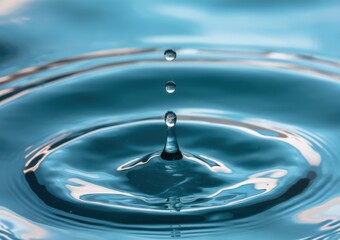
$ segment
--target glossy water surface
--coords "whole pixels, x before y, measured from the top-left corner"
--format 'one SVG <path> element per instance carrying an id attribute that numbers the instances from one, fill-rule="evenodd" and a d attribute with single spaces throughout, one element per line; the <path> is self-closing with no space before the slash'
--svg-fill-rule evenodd
<path id="1" fill-rule="evenodd" d="M 140 4 L 133 1 L 3 1 L 0 7 L 0 239 L 227 239 L 340 239 L 339 143 L 340 139 L 340 63 L 339 44 L 340 3 L 336 1 L 185 1 L 144 1 Z M 174 49 L 177 53 L 168 55 L 166 49 Z"/>

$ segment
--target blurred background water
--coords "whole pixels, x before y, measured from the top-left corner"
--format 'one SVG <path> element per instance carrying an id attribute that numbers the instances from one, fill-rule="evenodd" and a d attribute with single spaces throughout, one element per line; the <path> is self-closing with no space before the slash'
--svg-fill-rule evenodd
<path id="1" fill-rule="evenodd" d="M 2 1 L 0 13 L 1 53 L 2 62 L 1 67 L 2 74 L 10 73 L 19 69 L 37 64 L 94 51 L 114 48 L 135 47 L 163 47 L 167 48 L 182 47 L 196 48 L 200 46 L 216 48 L 222 47 L 248 49 L 282 50 L 334 58 L 339 58 L 339 14 L 340 9 L 339 2 L 335 0 L 270 1 L 264 0 L 248 1 L 244 0 L 240 1 L 233 0 L 223 1 L 218 0 L 206 1 L 154 1 L 146 0 L 141 3 L 134 1 L 85 1 L 79 0 L 69 1 L 55 0 L 47 1 L 15 0 L 11 1 Z"/>
<path id="2" fill-rule="evenodd" d="M 159 239 L 163 238 L 222 239 L 340 239 L 340 199 L 339 174 L 340 106 L 339 102 L 340 56 L 340 2 L 336 0 L 271 1 L 267 0 L 154 1 L 64 0 L 0 0 L 0 239 Z M 166 131 L 163 116 L 167 110 L 174 110 L 178 116 L 178 139 L 183 152 L 199 156 L 207 162 L 216 160 L 224 166 L 224 173 L 215 173 L 216 168 L 152 161 L 126 173 L 118 170 L 131 161 L 162 150 Z M 170 48 L 177 50 L 177 59 L 169 64 L 164 60 L 163 51 Z M 163 85 L 168 81 L 177 82 L 175 94 L 167 94 Z"/>

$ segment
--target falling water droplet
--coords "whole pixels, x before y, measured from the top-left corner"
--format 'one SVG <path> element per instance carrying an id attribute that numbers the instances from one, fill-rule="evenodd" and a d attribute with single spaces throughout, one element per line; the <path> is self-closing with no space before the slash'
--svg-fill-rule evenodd
<path id="1" fill-rule="evenodd" d="M 166 160 L 178 160 L 182 158 L 183 156 L 180 150 L 178 145 L 177 140 L 175 129 L 177 118 L 176 114 L 172 111 L 168 111 L 165 115 L 165 122 L 168 128 L 167 129 L 167 136 L 165 146 L 161 155 L 162 158 Z"/>
<path id="2" fill-rule="evenodd" d="M 176 57 L 176 52 L 174 50 L 170 49 L 169 49 L 165 51 L 164 56 L 167 61 L 173 61 Z"/>
<path id="3" fill-rule="evenodd" d="M 176 89 L 176 85 L 175 82 L 171 81 L 168 81 L 165 86 L 167 92 L 170 93 L 174 93 Z"/>

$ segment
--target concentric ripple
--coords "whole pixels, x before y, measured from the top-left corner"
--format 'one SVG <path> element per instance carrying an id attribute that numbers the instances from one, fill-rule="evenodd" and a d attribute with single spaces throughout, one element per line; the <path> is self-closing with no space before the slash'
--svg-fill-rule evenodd
<path id="1" fill-rule="evenodd" d="M 327 60 L 276 52 L 242 52 L 178 49 L 176 61 L 166 62 L 163 58 L 163 50 L 150 48 L 113 50 L 94 53 L 24 70 L 12 75 L 0 78 L 0 110 L 4 119 L 0 128 L 8 132 L 8 153 L 16 160 L 6 166 L 8 190 L 16 194 L 17 205 L 22 207 L 26 219 L 33 219 L 39 224 L 54 226 L 70 224 L 76 228 L 108 231 L 113 227 L 128 235 L 137 231 L 144 236 L 180 229 L 189 236 L 193 231 L 224 232 L 227 223 L 233 233 L 262 227 L 267 222 L 282 222 L 281 227 L 306 229 L 307 234 L 299 237 L 332 236 L 338 232 L 338 220 L 335 216 L 312 219 L 320 208 L 337 204 L 338 189 L 332 188 L 340 177 L 334 173 L 337 152 L 339 104 L 331 99 L 340 93 L 338 63 Z M 168 109 L 177 113 L 177 137 L 183 156 L 182 160 L 166 161 L 160 157 L 165 141 L 166 127 L 162 118 Z M 173 79 L 176 83 L 176 93 L 167 95 L 163 85 Z M 22 123 L 27 119 L 31 120 L 28 125 Z M 23 136 L 19 141 L 15 133 Z"/>
<path id="2" fill-rule="evenodd" d="M 190 116 L 182 116 L 183 134 L 192 137 L 184 142 L 185 152 L 194 153 L 198 155 L 184 154 L 184 159 L 177 161 L 167 161 L 160 158 L 160 152 L 143 156 L 152 145 L 155 150 L 162 149 L 163 123 L 155 118 L 118 124 L 111 124 L 64 134 L 53 141 L 34 151 L 33 155 L 26 164 L 25 174 L 28 181 L 39 196 L 48 204 L 52 194 L 55 204 L 63 207 L 63 211 L 72 211 L 74 205 L 85 209 L 89 208 L 95 210 L 99 207 L 105 212 L 121 210 L 125 209 L 146 212 L 165 212 L 170 214 L 173 210 L 185 212 L 192 212 L 223 207 L 228 209 L 252 204 L 277 197 L 302 179 L 307 179 L 308 183 L 315 178 L 317 169 L 321 162 L 320 154 L 312 148 L 312 144 L 299 135 L 273 128 L 268 128 L 248 123 L 226 121 L 222 122 L 218 119 L 208 119 Z M 199 149 L 204 149 L 207 142 L 215 142 L 214 152 L 207 156 L 199 153 Z M 142 141 L 148 136 L 147 145 Z M 63 202 L 71 203 L 69 206 Z M 87 211 L 81 210 L 79 214 Z M 299 169 L 298 173 L 293 171 Z"/>

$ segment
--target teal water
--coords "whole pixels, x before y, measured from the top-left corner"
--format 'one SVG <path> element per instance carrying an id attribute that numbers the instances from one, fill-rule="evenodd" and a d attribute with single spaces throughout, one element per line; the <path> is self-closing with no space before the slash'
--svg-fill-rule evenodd
<path id="1" fill-rule="evenodd" d="M 339 239 L 340 233 L 339 141 L 340 125 L 340 84 L 339 40 L 340 4 L 336 1 L 185 1 L 71 1 L 5 1 L 0 6 L 0 239 L 227 239 Z M 176 132 L 179 150 L 173 142 L 172 122 L 164 123 L 164 116 L 169 110 L 177 114 Z M 176 59 L 165 61 L 164 50 L 176 49 Z M 174 150 L 176 157 L 165 157 L 163 149 Z M 169 146 L 165 147 L 167 131 Z"/>

